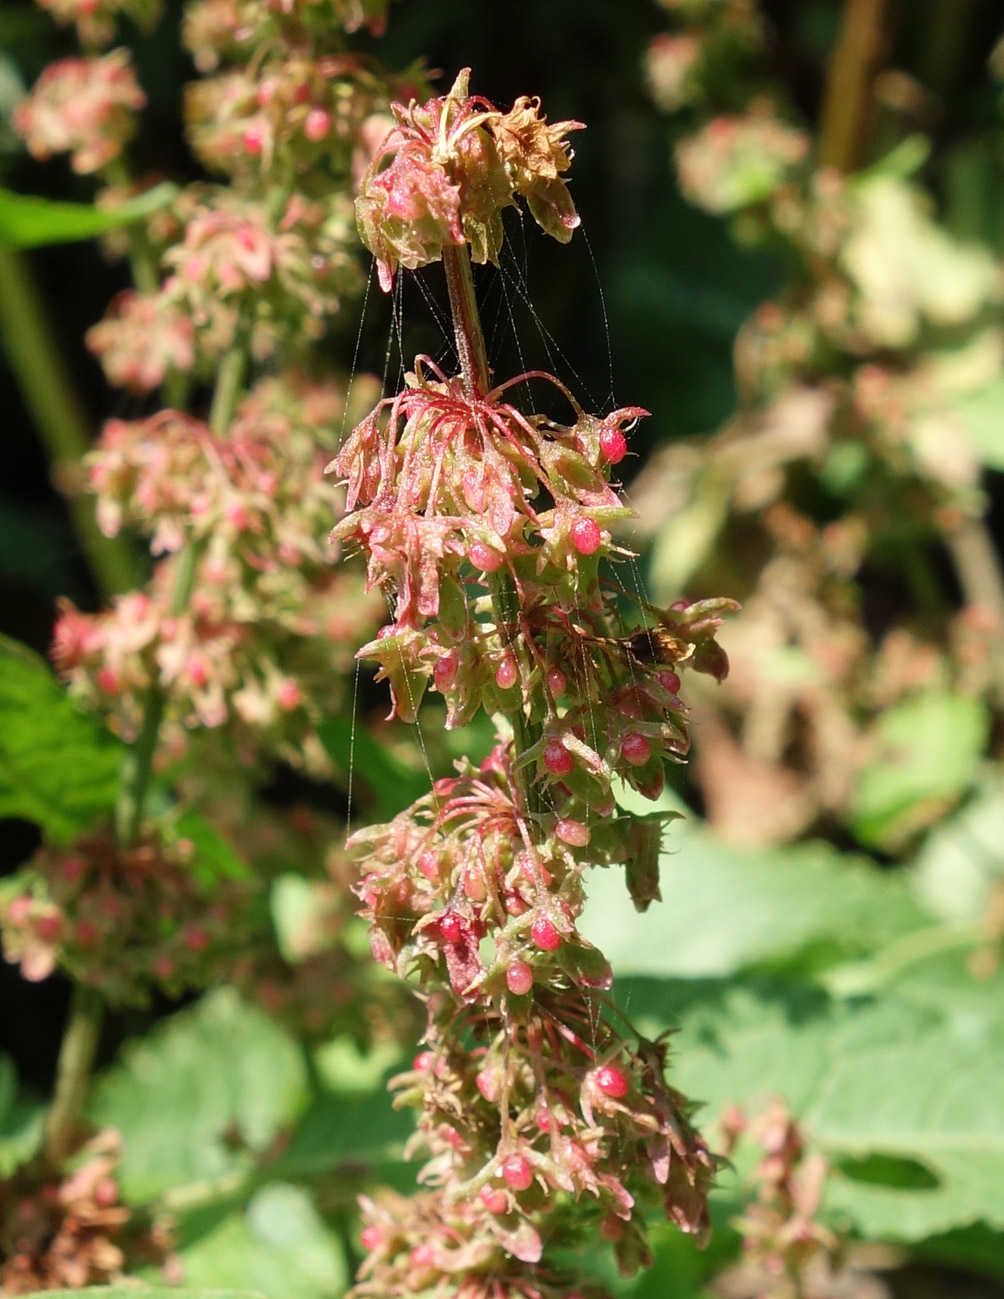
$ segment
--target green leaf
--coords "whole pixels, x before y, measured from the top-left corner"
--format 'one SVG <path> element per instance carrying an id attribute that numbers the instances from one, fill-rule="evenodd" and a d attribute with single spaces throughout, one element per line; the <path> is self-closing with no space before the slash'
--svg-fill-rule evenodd
<path id="1" fill-rule="evenodd" d="M 982 791 L 953 816 L 935 828 L 927 838 L 916 861 L 915 872 L 916 894 L 929 911 L 947 921 L 981 921 L 1004 874 L 1004 794 L 997 779 L 992 779 Z"/>
<path id="2" fill-rule="evenodd" d="M 45 1106 L 40 1102 L 32 1099 L 19 1090 L 16 1070 L 10 1057 L 0 1055 L 0 1177 L 6 1178 L 35 1154 L 41 1142 Z"/>
<path id="3" fill-rule="evenodd" d="M 35 822 L 56 840 L 67 841 L 86 828 L 100 815 L 111 813 L 117 794 L 123 747 L 93 719 L 81 713 L 53 677 L 43 659 L 15 641 L 0 636 L 0 816 L 23 818 Z"/>
<path id="4" fill-rule="evenodd" d="M 126 1046 L 121 1061 L 98 1081 L 88 1115 L 99 1126 L 113 1126 L 123 1134 L 124 1146 L 119 1172 L 123 1196 L 131 1204 L 152 1200 L 173 1187 L 249 1173 L 262 1153 L 282 1129 L 292 1124 L 307 1102 L 306 1067 L 295 1042 L 264 1014 L 242 1003 L 232 988 L 222 988 L 207 995 L 195 1006 L 172 1017 L 139 1042 Z"/>
<path id="5" fill-rule="evenodd" d="M 387 821 L 429 791 L 429 781 L 427 775 L 408 766 L 366 732 L 365 728 L 344 718 L 326 718 L 318 727 L 318 735 L 328 754 L 341 770 L 347 772 L 353 768 L 373 797 L 379 819 Z"/>
<path id="6" fill-rule="evenodd" d="M 960 399 L 953 408 L 985 467 L 1004 472 L 1004 378 L 998 378 L 988 385 Z"/>
<path id="7" fill-rule="evenodd" d="M 30 248 L 89 239 L 107 231 L 141 220 L 169 204 L 178 192 L 176 185 L 163 183 L 134 198 L 108 208 L 85 204 L 53 201 L 36 196 L 24 195 L 0 188 L 0 248 Z"/>
<path id="8" fill-rule="evenodd" d="M 329 1172 L 343 1163 L 357 1168 L 399 1161 L 404 1145 L 414 1128 L 413 1116 L 403 1111 L 393 1109 L 388 1095 L 382 1088 L 356 1100 L 332 1093 L 319 1097 L 300 1121 L 288 1146 L 272 1167 L 279 1176 L 299 1178 Z"/>
<path id="9" fill-rule="evenodd" d="M 350 1279 L 342 1245 L 320 1217 L 304 1189 L 284 1183 L 268 1183 L 254 1194 L 244 1210 L 229 1212 L 188 1244 L 183 1223 L 178 1251 L 186 1280 L 196 1286 L 253 1286 L 257 1292 L 276 1299 L 326 1299 L 344 1293 Z"/>
<path id="10" fill-rule="evenodd" d="M 973 782 L 986 743 L 989 721 L 986 708 L 978 699 L 932 689 L 907 700 L 884 713 L 875 727 L 875 750 L 869 764 L 860 772 L 852 802 L 852 823 L 855 834 L 864 844 L 890 849 L 898 848 L 909 834 L 931 822 L 960 797 Z"/>
<path id="11" fill-rule="evenodd" d="M 723 975 L 754 965 L 787 963 L 804 954 L 818 960 L 865 954 L 922 925 L 926 919 L 901 879 L 880 873 L 868 859 L 840 853 L 824 843 L 808 843 L 763 852 L 725 845 L 696 818 L 690 816 L 669 828 L 660 863 L 660 886 L 664 901 L 638 916 L 632 907 L 620 869 L 593 872 L 588 887 L 588 901 L 581 926 L 584 936 L 606 954 L 617 974 Z M 632 808 L 641 803 L 621 800 Z"/>
<path id="12" fill-rule="evenodd" d="M 828 1184 L 827 1203 L 831 1212 L 872 1238 L 912 1241 L 981 1220 L 996 1229 L 1004 1226 L 1004 1032 L 999 1009 L 1004 993 L 1004 977 L 991 989 L 957 1001 L 954 987 L 943 988 L 941 1005 L 929 997 L 913 998 L 908 980 L 878 998 L 836 1001 L 820 991 L 747 976 L 733 980 L 693 981 L 626 980 L 619 998 L 647 1036 L 680 1024 L 671 1062 L 671 1080 L 686 1094 L 704 1101 L 712 1118 L 733 1102 L 752 1112 L 781 1095 L 832 1159 L 866 1161 L 873 1179 L 837 1170 Z M 897 1165 L 915 1175 L 892 1178 Z M 885 1167 L 885 1181 L 873 1173 Z"/>
<path id="13" fill-rule="evenodd" d="M 250 868 L 241 859 L 227 840 L 199 814 L 190 809 L 185 809 L 172 822 L 172 831 L 177 838 L 190 840 L 196 849 L 192 864 L 192 872 L 198 882 L 207 889 L 220 879 L 247 879 L 250 875 Z"/>

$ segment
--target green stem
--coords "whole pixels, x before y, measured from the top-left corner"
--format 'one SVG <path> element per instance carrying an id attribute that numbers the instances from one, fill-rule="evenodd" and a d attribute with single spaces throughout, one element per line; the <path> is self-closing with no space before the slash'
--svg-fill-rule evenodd
<path id="1" fill-rule="evenodd" d="M 78 983 L 74 986 L 67 1025 L 60 1048 L 54 1097 L 46 1117 L 44 1141 L 44 1153 L 50 1163 L 58 1166 L 72 1149 L 73 1141 L 98 1045 L 104 1005 L 101 994 L 95 989 Z"/>
<path id="2" fill-rule="evenodd" d="M 829 62 L 826 92 L 821 112 L 818 163 L 847 173 L 854 171 L 862 162 L 871 114 L 875 76 L 886 50 L 889 0 L 846 0 L 838 40 Z"/>
<path id="3" fill-rule="evenodd" d="M 235 333 L 234 343 L 220 365 L 208 420 L 210 429 L 214 435 L 222 437 L 227 433 L 246 379 L 250 361 L 251 319 L 243 316 L 238 322 Z"/>
<path id="4" fill-rule="evenodd" d="M 160 286 L 157 260 L 145 221 L 135 221 L 126 226 L 131 274 L 136 287 L 143 295 L 150 296 L 156 294 Z M 120 155 L 105 167 L 104 173 L 109 183 L 127 189 L 131 188 L 132 178 L 124 157 Z"/>
<path id="5" fill-rule="evenodd" d="M 46 312 L 25 258 L 17 251 L 0 247 L 0 332 L 15 378 L 56 473 L 55 480 L 59 484 L 61 464 L 76 467 L 91 445 L 90 425 L 72 384 Z M 100 588 L 106 596 L 129 589 L 135 584 L 138 566 L 125 538 L 105 538 L 98 528 L 91 502 L 69 491 L 67 504 L 76 530 L 82 542 L 89 565 Z"/>
<path id="6" fill-rule="evenodd" d="M 443 259 L 463 387 L 468 400 L 477 401 L 490 391 L 490 372 L 467 245 L 443 248 Z M 518 632 L 520 617 L 519 597 L 511 576 L 504 570 L 488 577 L 494 622 L 501 636 L 508 630 L 512 637 Z M 514 761 L 533 746 L 538 738 L 534 724 L 526 718 L 521 700 L 509 716 L 513 730 Z M 531 812 L 539 810 L 536 792 L 527 772 L 523 769 L 517 777 L 525 808 Z"/>

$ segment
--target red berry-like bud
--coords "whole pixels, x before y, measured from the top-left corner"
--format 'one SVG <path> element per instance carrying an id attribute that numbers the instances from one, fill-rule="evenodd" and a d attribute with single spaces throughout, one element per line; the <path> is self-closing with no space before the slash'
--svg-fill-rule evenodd
<path id="1" fill-rule="evenodd" d="M 553 696 L 558 697 L 564 694 L 567 687 L 567 683 L 565 675 L 559 668 L 550 668 L 547 673 L 547 680 L 548 686 Z"/>
<path id="2" fill-rule="evenodd" d="M 621 432 L 615 427 L 603 427 L 599 437 L 599 446 L 604 459 L 611 464 L 617 464 L 626 456 L 627 447 L 626 440 Z"/>
<path id="3" fill-rule="evenodd" d="M 469 545 L 468 554 L 471 563 L 482 572 L 496 572 L 503 566 L 504 560 L 503 556 L 490 547 L 479 541 L 475 540 Z"/>
<path id="4" fill-rule="evenodd" d="M 264 133 L 261 127 L 253 126 L 247 129 L 243 134 L 242 140 L 245 149 L 248 153 L 256 156 L 262 153 L 264 138 Z"/>
<path id="5" fill-rule="evenodd" d="M 500 689 L 509 689 L 516 683 L 518 672 L 515 660 L 511 655 L 505 655 L 496 672 L 496 682 Z"/>
<path id="6" fill-rule="evenodd" d="M 448 913 L 439 920 L 440 933 L 444 941 L 451 944 L 459 942 L 463 934 L 463 927 L 460 918 L 452 913 Z"/>
<path id="7" fill-rule="evenodd" d="M 209 936 L 201 926 L 191 924 L 185 931 L 183 940 L 186 947 L 193 952 L 200 952 L 205 950 L 209 943 Z"/>
<path id="8" fill-rule="evenodd" d="M 587 518 L 578 519 L 572 529 L 572 539 L 574 547 L 581 555 L 586 556 L 594 554 L 598 549 L 602 540 L 601 528 L 591 519 Z"/>
<path id="9" fill-rule="evenodd" d="M 53 942 L 58 938 L 61 928 L 61 918 L 59 914 L 53 913 L 47 913 L 37 917 L 35 924 L 35 929 L 38 936 L 43 942 Z"/>
<path id="10" fill-rule="evenodd" d="M 422 1072 L 428 1071 L 432 1068 L 434 1061 L 434 1055 L 432 1051 L 424 1050 L 416 1055 L 413 1060 L 412 1066 L 415 1071 Z"/>
<path id="11" fill-rule="evenodd" d="M 364 1228 L 361 1233 L 360 1238 L 362 1244 L 365 1250 L 372 1251 L 378 1247 L 383 1241 L 383 1232 L 379 1226 L 373 1224 Z"/>
<path id="12" fill-rule="evenodd" d="M 500 1215 L 506 1212 L 508 1205 L 507 1197 L 501 1189 L 485 1185 L 480 1192 L 480 1199 L 489 1213 Z"/>
<path id="13" fill-rule="evenodd" d="M 280 710 L 288 712 L 298 707 L 302 699 L 302 694 L 298 683 L 290 679 L 284 679 L 278 686 L 276 692 L 276 699 Z"/>
<path id="14" fill-rule="evenodd" d="M 622 740 L 621 751 L 624 758 L 628 763 L 634 766 L 641 766 L 648 762 L 651 755 L 651 747 L 647 738 L 637 732 L 628 732 Z"/>
<path id="15" fill-rule="evenodd" d="M 527 1189 L 533 1181 L 533 1175 L 531 1167 L 526 1158 L 519 1154 L 514 1154 L 507 1157 L 502 1164 L 502 1175 L 507 1185 L 513 1190 L 519 1192 Z"/>
<path id="16" fill-rule="evenodd" d="M 93 1189 L 93 1198 L 96 1205 L 100 1208 L 110 1208 L 117 1202 L 119 1193 L 117 1183 L 114 1178 L 106 1176 L 98 1180 Z"/>
<path id="17" fill-rule="evenodd" d="M 429 1267 L 434 1265 L 436 1260 L 435 1252 L 431 1246 L 427 1244 L 421 1244 L 411 1250 L 409 1257 L 410 1262 L 417 1267 Z"/>
<path id="18" fill-rule="evenodd" d="M 663 670 L 658 675 L 658 680 L 661 686 L 669 692 L 674 695 L 678 694 L 681 683 L 679 676 L 674 672 L 670 670 Z"/>
<path id="19" fill-rule="evenodd" d="M 304 135 L 312 142 L 319 142 L 328 135 L 331 125 L 331 114 L 322 109 L 316 108 L 309 111 L 304 122 Z"/>
<path id="20" fill-rule="evenodd" d="M 441 692 L 450 688 L 456 677 L 459 659 L 456 650 L 450 650 L 447 654 L 437 660 L 434 665 L 432 675 L 436 686 Z"/>
<path id="21" fill-rule="evenodd" d="M 533 974 L 530 966 L 525 961 L 517 960 L 510 963 L 506 972 L 506 981 L 510 992 L 518 996 L 526 995 L 533 986 Z"/>
<path id="22" fill-rule="evenodd" d="M 623 1072 L 614 1065 L 604 1065 L 596 1070 L 593 1077 L 596 1087 L 606 1095 L 615 1099 L 622 1098 L 628 1092 L 628 1082 Z"/>
<path id="23" fill-rule="evenodd" d="M 546 915 L 540 915 L 533 922 L 531 928 L 531 936 L 536 946 L 543 950 L 554 951 L 562 945 L 562 938 L 552 922 Z"/>
<path id="24" fill-rule="evenodd" d="M 553 1126 L 553 1122 L 550 1110 L 545 1106 L 542 1105 L 537 1111 L 535 1118 L 536 1125 L 539 1130 L 546 1133 L 551 1131 Z"/>
<path id="25" fill-rule="evenodd" d="M 419 861 L 419 869 L 425 878 L 431 882 L 437 882 L 439 878 L 439 870 L 438 855 L 434 852 L 430 850 L 421 854 Z"/>
<path id="26" fill-rule="evenodd" d="M 591 837 L 591 832 L 585 824 L 574 819 L 562 818 L 555 824 L 555 833 L 558 839 L 570 846 L 577 847 L 584 847 L 589 844 Z"/>
<path id="27" fill-rule="evenodd" d="M 555 739 L 548 742 L 545 747 L 543 758 L 545 767 L 551 775 L 559 777 L 567 776 L 572 772 L 574 764 L 571 755 L 560 740 Z"/>

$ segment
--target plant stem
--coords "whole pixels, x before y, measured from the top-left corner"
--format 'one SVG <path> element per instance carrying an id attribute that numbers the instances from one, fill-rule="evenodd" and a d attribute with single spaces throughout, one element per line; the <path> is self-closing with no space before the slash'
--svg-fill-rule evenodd
<path id="1" fill-rule="evenodd" d="M 58 1165 L 71 1150 L 74 1135 L 96 1053 L 103 1014 L 103 999 L 96 989 L 77 983 L 73 989 L 67 1025 L 60 1048 L 54 1097 L 45 1121 L 44 1154 L 53 1165 Z"/>
<path id="2" fill-rule="evenodd" d="M 59 486 L 61 465 L 76 466 L 92 444 L 89 423 L 74 389 L 42 301 L 24 256 L 13 249 L 0 248 L 0 332 L 15 378 L 55 471 L 54 479 Z M 129 589 L 135 582 L 138 568 L 127 541 L 122 537 L 106 538 L 99 530 L 90 501 L 68 491 L 68 507 L 75 528 L 83 544 L 87 562 L 103 594 L 107 596 Z"/>
<path id="3" fill-rule="evenodd" d="M 471 402 L 483 398 L 490 390 L 490 371 L 474 286 L 470 258 L 466 244 L 458 247 L 443 247 L 443 258 L 457 350 L 465 395 Z M 520 612 L 518 592 L 510 574 L 504 571 L 487 576 L 495 625 L 501 636 L 509 629 L 511 635 L 518 631 Z M 514 761 L 536 743 L 535 727 L 525 715 L 521 699 L 509 716 L 513 730 Z M 532 782 L 524 770 L 516 776 L 525 807 L 530 812 L 539 810 Z"/>
<path id="4" fill-rule="evenodd" d="M 825 98 L 822 106 L 818 163 L 847 173 L 854 171 L 862 162 L 871 110 L 874 79 L 885 50 L 889 0 L 845 0 L 841 30 L 829 62 Z"/>
<path id="5" fill-rule="evenodd" d="M 1004 574 L 995 541 L 984 518 L 967 519 L 957 528 L 946 531 L 945 538 L 956 571 L 966 604 L 989 613 L 993 621 L 993 637 L 991 647 L 998 693 L 1004 698 L 1004 589 Z"/>

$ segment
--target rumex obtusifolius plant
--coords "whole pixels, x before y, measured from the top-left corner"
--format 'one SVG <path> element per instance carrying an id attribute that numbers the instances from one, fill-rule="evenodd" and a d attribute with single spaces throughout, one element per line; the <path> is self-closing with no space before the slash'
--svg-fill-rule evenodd
<path id="1" fill-rule="evenodd" d="M 465 70 L 447 95 L 393 108 L 394 122 L 361 181 L 356 214 L 386 291 L 399 271 L 443 260 L 461 372 L 452 376 L 419 355 L 401 393 L 381 401 L 348 437 L 331 467 L 346 483 L 346 515 L 332 535 L 365 555 L 369 584 L 386 594 L 395 619 L 359 651 L 390 684 L 394 714 L 411 722 L 427 688 L 443 695 L 451 728 L 486 710 L 497 722 L 496 746 L 478 767 L 467 761 L 390 823 L 358 830 L 349 841 L 362 871 L 357 887 L 376 960 L 416 980 L 427 1018 L 423 1049 L 391 1086 L 419 1116 L 410 1152 L 423 1151 L 422 1191 L 410 1199 L 386 1193 L 364 1202 L 366 1257 L 355 1293 L 361 1298 L 419 1293 L 482 1299 L 558 1299 L 576 1284 L 554 1257 L 599 1229 L 626 1275 L 649 1261 L 644 1214 L 655 1201 L 682 1230 L 703 1235 L 715 1160 L 690 1121 L 691 1105 L 665 1081 L 666 1047 L 636 1038 L 605 995 L 613 982 L 609 964 L 577 930 L 588 867 L 623 865 L 638 908 L 659 897 L 657 857 L 663 819 L 629 816 L 616 803 L 619 784 L 655 799 L 663 788 L 665 761 L 681 761 L 689 746 L 679 671 L 688 668 L 723 677 L 728 663 L 713 637 L 728 599 L 622 614 L 623 593 L 605 566 L 621 555 L 609 529 L 629 513 L 611 480 L 641 408 L 590 415 L 556 377 L 533 371 L 499 382 L 488 365 L 470 263 L 497 260 L 503 236 L 502 210 L 523 200 L 543 230 L 565 243 L 580 223 L 563 177 L 572 159 L 565 136 L 580 123 L 548 124 L 536 100 L 523 97 L 506 114 L 470 91 Z M 566 424 L 522 408 L 514 398 L 534 379 L 553 384 L 568 402 Z"/>

